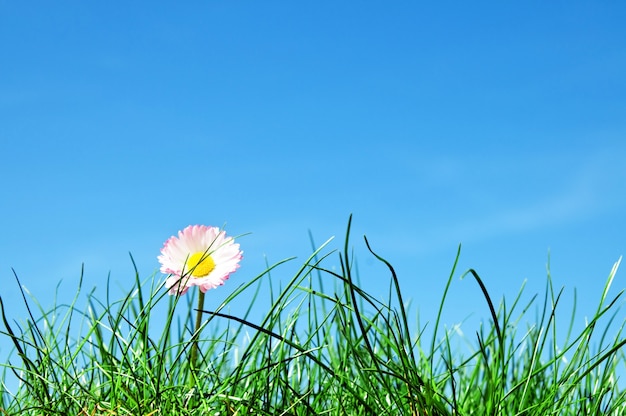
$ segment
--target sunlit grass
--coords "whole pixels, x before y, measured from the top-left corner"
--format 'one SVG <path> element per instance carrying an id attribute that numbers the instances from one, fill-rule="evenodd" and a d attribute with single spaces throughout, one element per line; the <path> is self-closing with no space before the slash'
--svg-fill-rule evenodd
<path id="1" fill-rule="evenodd" d="M 143 281 L 137 272 L 134 287 L 124 299 L 100 301 L 93 292 L 87 294 L 87 307 L 77 308 L 80 286 L 72 303 L 46 310 L 23 291 L 29 317 L 12 317 L 2 303 L 3 335 L 15 346 L 8 363 L 4 365 L 4 380 L 14 376 L 20 380 L 16 391 L 2 390 L 1 414 L 14 415 L 448 415 L 626 415 L 626 392 L 618 383 L 619 373 L 625 369 L 623 319 L 619 304 L 622 293 L 612 298 L 607 297 L 619 262 L 611 270 L 594 316 L 578 334 L 572 330 L 576 312 L 559 310 L 564 290 L 555 290 L 548 275 L 545 293 L 523 302 L 522 290 L 511 302 L 503 299 L 495 304 L 478 272 L 473 269 L 460 274 L 475 281 L 482 292 L 488 314 L 473 336 L 459 341 L 457 332 L 446 330 L 441 319 L 452 278 L 459 275 L 454 259 L 429 340 L 425 339 L 424 328 L 407 317 L 407 308 L 393 267 L 364 241 L 371 254 L 388 268 L 388 275 L 376 277 L 389 283 L 384 293 L 367 293 L 359 283 L 349 240 L 350 226 L 342 250 L 333 252 L 330 240 L 315 250 L 294 275 L 277 290 L 271 276 L 284 262 L 269 267 L 249 282 L 237 288 L 215 309 L 204 311 L 204 322 L 198 331 L 195 325 L 194 290 L 181 297 L 169 296 L 157 276 Z M 262 317 L 252 310 L 262 295 L 271 305 Z M 245 297 L 248 307 L 237 317 L 228 308 Z M 198 365 L 190 365 L 190 346 L 197 341 L 199 348 Z M 458 341 L 469 343 L 470 349 L 457 349 Z M 341 266 L 335 270 L 327 265 L 331 260 Z M 537 316 L 528 317 L 531 310 L 538 310 Z"/>

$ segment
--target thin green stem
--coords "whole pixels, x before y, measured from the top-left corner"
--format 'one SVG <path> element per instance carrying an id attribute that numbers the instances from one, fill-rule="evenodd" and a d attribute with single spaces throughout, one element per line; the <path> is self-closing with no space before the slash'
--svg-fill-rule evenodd
<path id="1" fill-rule="evenodd" d="M 193 342 L 191 348 L 190 358 L 191 362 L 191 368 L 196 369 L 198 353 L 198 340 L 200 333 L 202 319 L 203 313 L 202 311 L 204 307 L 205 293 L 200 290 L 199 292 L 197 313 L 195 323 L 195 330 L 193 336 Z"/>

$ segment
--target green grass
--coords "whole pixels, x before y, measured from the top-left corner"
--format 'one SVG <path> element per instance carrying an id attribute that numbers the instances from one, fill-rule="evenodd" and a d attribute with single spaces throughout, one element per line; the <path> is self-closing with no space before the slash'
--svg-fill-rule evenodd
<path id="1" fill-rule="evenodd" d="M 3 335 L 15 345 L 9 362 L 3 366 L 4 378 L 19 377 L 18 391 L 2 391 L 1 415 L 466 415 L 626 415 L 626 392 L 616 381 L 626 362 L 622 348 L 626 342 L 622 332 L 624 321 L 619 305 L 622 293 L 610 299 L 608 293 L 619 262 L 612 268 L 594 316 L 578 334 L 573 330 L 575 311 L 566 311 L 563 319 L 560 306 L 563 290 L 555 290 L 548 274 L 545 293 L 523 303 L 522 290 L 512 303 L 502 299 L 496 306 L 478 273 L 471 269 L 463 275 L 474 280 L 482 292 L 488 314 L 473 338 L 462 338 L 441 323 L 448 290 L 457 273 L 455 260 L 441 300 L 441 306 L 427 338 L 424 325 L 411 323 L 394 268 L 365 242 L 372 255 L 388 268 L 386 293 L 368 294 L 359 283 L 347 230 L 345 245 L 339 252 L 330 250 L 328 242 L 317 248 L 288 282 L 277 291 L 270 275 L 285 262 L 275 264 L 244 285 L 235 289 L 215 310 L 205 310 L 203 326 L 195 332 L 194 290 L 181 297 L 170 297 L 155 276 L 144 281 L 136 273 L 135 285 L 124 299 L 100 301 L 88 292 L 86 307 L 77 308 L 81 287 L 70 305 L 60 304 L 47 311 L 23 291 L 28 317 L 19 321 L 9 316 L 2 303 Z M 227 311 L 242 298 L 250 305 L 247 311 L 236 317 Z M 189 353 L 194 342 L 199 343 L 198 365 L 190 365 Z M 268 292 L 271 304 L 263 317 L 253 307 L 266 301 Z M 326 265 L 337 258 L 340 266 L 335 270 Z M 529 310 L 539 311 L 529 319 Z"/>

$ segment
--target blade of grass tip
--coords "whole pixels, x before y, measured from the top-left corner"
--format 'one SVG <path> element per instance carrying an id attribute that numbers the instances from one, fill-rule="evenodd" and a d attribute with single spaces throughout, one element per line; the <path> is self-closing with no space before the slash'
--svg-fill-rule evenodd
<path id="1" fill-rule="evenodd" d="M 400 310 L 403 329 L 409 343 L 404 347 L 407 348 L 413 364 L 417 363 L 416 361 L 410 338 L 410 332 L 408 326 L 408 322 L 405 305 L 403 299 L 397 275 L 392 265 L 385 259 L 373 251 L 366 236 L 364 236 L 365 243 L 367 248 L 374 257 L 386 265 L 392 276 L 393 284 L 395 288 Z M 417 375 L 419 383 L 423 385 L 423 381 L 421 377 Z"/>
<path id="2" fill-rule="evenodd" d="M 546 327 L 545 335 L 542 340 L 539 336 L 536 342 L 538 345 L 538 353 L 543 352 L 546 343 L 548 339 L 548 332 L 550 332 L 550 328 L 552 328 L 552 335 L 553 339 L 551 352 L 554 358 L 558 355 L 556 337 L 556 308 L 561 295 L 564 292 L 562 287 L 555 300 L 554 292 L 554 288 L 551 275 L 550 262 L 550 258 L 548 253 L 547 270 L 547 277 L 544 301 L 543 308 L 539 325 L 540 332 L 539 335 L 542 335 L 545 323 Z M 552 375 L 552 380 L 555 386 L 556 385 L 559 372 L 558 371 L 560 360 L 554 359 L 552 363 L 553 368 Z M 551 299 L 551 311 L 546 325 L 545 321 L 548 305 L 548 299 Z M 533 373 L 532 369 L 530 369 L 529 374 Z"/>
<path id="3" fill-rule="evenodd" d="M 28 359 L 18 340 L 19 339 L 15 334 L 6 317 L 5 309 L 4 307 L 4 303 L 0 295 L 0 308 L 4 325 L 15 347 L 18 352 L 18 354 L 24 361 L 28 371 L 33 371 L 32 365 Z"/>
<path id="4" fill-rule="evenodd" d="M 488 304 L 492 318 L 496 331 L 501 350 L 504 348 L 504 342 L 503 337 L 499 323 L 497 315 L 489 294 L 482 280 L 476 272 L 475 270 L 471 269 L 466 273 L 471 273 L 479 285 Z"/>
<path id="5" fill-rule="evenodd" d="M 108 342 L 108 347 L 107 351 L 110 356 L 114 357 L 115 355 L 118 344 L 116 335 L 119 323 L 119 319 L 116 321 L 114 321 L 113 316 L 113 312 L 112 308 L 116 302 L 112 302 L 111 297 L 111 274 L 110 271 L 107 275 L 106 284 L 106 299 L 105 312 L 108 322 L 108 327 L 112 334 Z M 122 304 L 119 308 L 120 308 L 120 314 L 123 306 Z"/>
<path id="6" fill-rule="evenodd" d="M 490 296 L 482 280 L 474 269 L 470 269 L 469 271 L 473 276 L 479 285 L 488 304 L 498 339 L 499 345 L 498 352 L 500 360 L 501 374 L 501 382 L 504 383 L 506 382 L 506 373 L 505 356 L 504 349 L 505 351 L 504 338 L 500 326 L 497 314 L 494 307 Z M 499 404 L 496 404 L 496 407 L 499 407 Z"/>
<path id="7" fill-rule="evenodd" d="M 573 343 L 584 337 L 586 338 L 584 344 L 588 347 L 579 347 L 575 352 L 575 354 L 569 364 L 573 366 L 574 356 L 575 358 L 580 350 L 581 356 L 586 353 L 597 323 L 602 315 L 603 316 L 616 302 L 623 293 L 623 291 L 618 294 L 609 304 L 608 306 L 604 306 L 608 292 L 611 286 L 622 258 L 621 256 L 613 266 L 605 284 L 596 314 L 589 323 L 581 334 Z"/>
<path id="8" fill-rule="evenodd" d="M 29 316 L 32 322 L 32 326 L 34 326 L 37 333 L 39 339 L 43 341 L 44 339 L 43 335 L 36 324 L 35 325 L 36 321 L 33 315 L 31 310 L 30 305 L 27 300 L 24 288 L 21 283 L 14 269 L 12 269 L 15 278 L 18 284 L 19 289 L 26 307 Z M 33 337 L 33 341 L 37 350 L 39 350 L 39 346 L 37 342 L 37 337 Z"/>
<path id="9" fill-rule="evenodd" d="M 601 299 L 598 309 L 598 311 L 600 311 L 605 300 L 608 294 L 608 292 L 611 286 L 616 274 L 622 259 L 621 255 L 616 263 L 615 261 L 605 285 Z"/>
<path id="10" fill-rule="evenodd" d="M 516 323 L 512 325 L 510 321 L 514 311 L 516 309 L 522 296 L 525 287 L 527 283 L 526 278 L 522 283 L 522 284 L 511 306 L 508 310 L 504 306 L 504 311 L 503 328 L 507 328 L 510 326 L 515 327 Z M 522 317 L 518 317 L 517 320 L 518 320 Z M 504 299 L 503 302 L 504 305 Z"/>
<path id="11" fill-rule="evenodd" d="M 73 314 L 74 308 L 77 301 L 82 288 L 83 281 L 84 275 L 84 262 L 81 265 L 81 270 L 77 289 L 73 299 L 69 307 L 67 314 L 67 322 L 65 334 L 65 339 L 69 341 L 70 335 L 70 330 Z M 69 342 L 66 342 L 66 353 L 70 354 L 69 353 Z"/>
<path id="12" fill-rule="evenodd" d="M 90 334 L 95 335 L 95 343 L 90 339 L 90 345 L 96 348 L 100 355 L 101 363 L 98 364 L 105 369 L 105 375 L 109 377 L 109 369 L 114 367 L 111 358 L 111 357 L 105 343 L 101 326 L 103 317 L 104 319 L 105 311 L 99 316 L 97 316 L 97 311 L 95 303 L 95 299 L 92 291 L 88 296 L 88 302 L 89 306 L 88 311 L 91 325 Z"/>
<path id="13" fill-rule="evenodd" d="M 312 230 L 308 230 L 309 241 L 311 244 L 311 248 L 314 253 L 316 250 L 316 246 L 313 235 L 311 231 Z M 320 270 L 316 270 L 318 279 L 318 282 L 320 286 L 320 290 L 323 294 L 324 293 L 324 289 L 322 279 L 322 275 Z M 312 259 L 317 263 L 319 259 L 318 259 L 317 255 Z"/>
<path id="14" fill-rule="evenodd" d="M 12 271 L 17 282 L 24 302 L 32 322 L 32 324 L 27 325 L 31 331 L 33 339 L 34 347 L 37 353 L 40 360 L 42 360 L 41 352 L 42 350 L 38 343 L 35 335 L 32 328 L 34 326 L 36 332 L 40 340 L 44 341 L 43 335 L 36 324 L 36 321 L 33 315 L 25 294 L 24 289 L 15 270 L 12 267 Z M 37 379 L 40 383 L 45 395 L 48 402 L 51 400 L 50 394 L 46 385 L 46 381 L 38 377 Z M 24 353 L 23 358 L 25 361 L 27 358 L 25 354 Z M 36 372 L 32 374 L 37 374 L 37 373 L 34 367 L 32 368 Z"/>
<path id="15" fill-rule="evenodd" d="M 430 379 L 433 380 L 435 375 L 433 374 L 434 366 L 434 357 L 435 345 L 437 341 L 437 334 L 439 327 L 440 322 L 442 315 L 445 302 L 454 275 L 457 267 L 461 252 L 461 244 L 459 244 L 451 272 L 450 272 L 439 307 L 435 322 L 431 344 L 430 353 L 430 372 L 431 370 Z"/>
<path id="16" fill-rule="evenodd" d="M 548 333 L 552 327 L 552 356 L 557 357 L 559 353 L 558 350 L 558 346 L 556 342 L 557 338 L 556 319 L 556 310 L 564 291 L 563 286 L 555 296 L 554 288 L 551 279 L 549 279 L 546 289 L 546 301 L 544 301 L 544 308 L 540 322 L 539 328 L 543 330 L 545 324 L 546 330 L 541 332 L 545 334 L 542 338 L 538 337 L 536 342 L 539 344 L 538 348 L 539 356 L 544 350 L 545 346 L 549 339 Z M 552 362 L 553 369 L 552 373 L 553 379 L 553 383 L 557 384 L 557 378 L 559 373 L 558 369 L 560 360 L 554 359 Z M 547 308 L 547 299 L 549 295 L 551 301 L 550 312 L 547 322 L 545 320 Z"/>
<path id="17" fill-rule="evenodd" d="M 69 336 L 62 337 L 63 328 L 63 324 L 67 319 L 70 323 L 74 311 L 73 305 L 69 305 L 65 316 L 58 326 L 59 330 L 55 330 L 57 316 L 61 307 L 58 302 L 58 295 L 61 282 L 59 281 L 56 286 L 54 294 L 53 306 L 50 311 L 46 311 L 42 305 L 33 297 L 34 302 L 41 314 L 40 320 L 43 324 L 45 337 L 41 340 L 42 344 L 41 350 L 37 350 L 39 361 L 39 365 L 38 374 L 47 381 L 48 385 L 55 386 L 62 386 L 64 379 L 63 374 L 68 375 L 70 372 L 69 368 L 75 368 L 73 361 L 65 359 L 69 356 Z M 38 324 L 33 322 L 33 325 L 28 325 L 34 339 L 35 336 L 31 327 L 38 328 Z M 53 357 L 55 353 L 59 357 L 60 361 L 55 360 Z M 61 395 L 60 402 L 64 402 L 67 398 Z M 73 298 L 76 300 L 78 291 Z M 28 292 L 31 297 L 33 295 Z"/>
<path id="18" fill-rule="evenodd" d="M 139 305 L 139 309 L 140 313 L 142 313 L 144 309 L 145 305 L 143 297 L 142 289 L 141 291 L 142 286 L 139 275 L 138 269 L 134 260 L 132 253 L 128 252 L 133 267 L 135 278 L 135 282 L 137 289 L 137 294 Z"/>
<path id="19" fill-rule="evenodd" d="M 348 221 L 345 240 L 344 245 L 344 255 L 346 263 L 346 267 L 345 274 L 349 281 L 351 281 L 351 273 L 349 259 L 350 258 L 349 253 L 349 239 L 351 228 L 352 218 L 352 214 L 350 214 Z"/>
<path id="20" fill-rule="evenodd" d="M 611 328 L 614 321 L 620 311 L 620 310 L 619 306 L 609 318 L 608 321 L 604 327 L 604 330 L 603 330 L 599 340 L 597 343 L 598 347 L 598 351 L 602 350 L 606 340 L 609 334 L 608 333 Z"/>
<path id="21" fill-rule="evenodd" d="M 573 293 L 573 297 L 572 310 L 570 318 L 570 324 L 569 324 L 564 343 L 564 345 L 568 345 L 572 334 L 575 323 L 576 312 L 577 308 L 577 292 L 576 288 L 574 288 Z"/>
<path id="22" fill-rule="evenodd" d="M 367 331 L 363 322 L 357 299 L 355 287 L 357 287 L 354 283 L 352 277 L 350 261 L 349 238 L 351 230 L 352 214 L 350 214 L 348 222 L 344 246 L 343 258 L 340 254 L 340 264 L 345 278 L 344 282 L 347 283 L 354 312 L 357 322 L 361 330 L 362 335 L 366 345 L 366 347 L 373 359 L 375 355 L 369 339 L 367 335 Z"/>
<path id="23" fill-rule="evenodd" d="M 377 310 L 376 314 L 368 325 L 364 323 L 356 293 L 358 286 L 353 282 L 349 258 L 349 238 L 351 227 L 352 214 L 350 215 L 346 235 L 346 241 L 344 247 L 344 257 L 345 261 L 340 260 L 349 287 L 349 291 L 356 320 L 361 332 L 361 337 L 365 343 L 365 346 L 369 356 L 376 369 L 376 374 L 383 374 L 384 370 L 381 367 L 380 360 L 375 351 L 369 338 L 368 334 L 372 328 L 373 322 L 377 320 L 379 316 L 383 319 L 382 310 L 375 306 L 367 296 L 361 296 L 361 300 L 365 299 L 369 303 Z M 397 282 L 397 276 L 395 276 L 395 272 L 389 263 L 372 252 L 376 257 L 382 261 L 389 267 Z M 392 390 L 387 378 L 379 379 L 380 382 L 384 383 L 387 390 Z M 412 354 L 412 349 L 409 341 L 408 349 L 411 353 L 411 358 L 414 364 L 416 360 Z M 423 385 L 421 378 L 417 375 L 419 384 Z M 401 306 L 404 313 L 404 306 L 400 297 Z M 406 317 L 404 314 L 405 322 L 406 324 Z M 359 294 L 362 294 L 359 289 Z M 408 348 L 405 345 L 404 349 Z M 406 364 L 403 359 L 403 364 Z"/>
<path id="24" fill-rule="evenodd" d="M 62 328 L 60 328 L 57 334 L 53 335 L 55 339 L 64 339 L 65 341 L 63 347 L 63 351 L 61 351 L 60 345 L 62 343 L 56 342 L 53 346 L 57 353 L 61 357 L 69 357 L 73 354 L 70 350 L 70 331 L 74 312 L 76 311 L 75 306 L 82 288 L 84 273 L 84 262 L 81 266 L 81 271 L 78 286 L 72 301 L 68 306 L 68 308 L 59 326 L 62 327 L 65 322 L 65 333 L 64 338 L 59 337 Z M 77 373 L 76 360 L 68 360 L 66 361 L 74 373 Z"/>
<path id="25" fill-rule="evenodd" d="M 141 336 L 142 348 L 145 355 L 146 364 L 151 372 L 153 369 L 153 362 L 149 347 L 149 335 L 148 331 L 150 314 L 143 297 L 143 285 L 140 280 L 139 272 L 135 261 L 131 253 L 129 253 L 135 276 L 135 282 L 137 289 L 137 294 L 139 305 L 139 309 L 137 319 L 138 325 L 137 330 Z"/>
<path id="26" fill-rule="evenodd" d="M 55 287 L 53 302 L 53 306 L 51 311 L 46 311 L 41 303 L 24 286 L 24 291 L 31 297 L 32 301 L 37 308 L 40 314 L 38 321 L 27 322 L 29 331 L 36 347 L 36 352 L 38 359 L 39 375 L 46 375 L 53 378 L 47 382 L 52 385 L 59 385 L 60 381 L 58 372 L 54 370 L 59 367 L 52 364 L 51 359 L 54 349 L 61 357 L 63 354 L 60 350 L 60 330 L 55 333 L 55 325 L 57 317 L 57 311 L 59 310 L 58 297 L 59 289 L 62 283 L 60 280 Z M 43 324 L 43 333 L 38 327 Z M 41 348 L 37 342 L 38 336 L 41 344 Z M 69 313 L 72 313 L 70 308 Z"/>
<path id="27" fill-rule="evenodd" d="M 343 261 L 340 255 L 340 262 L 349 287 L 349 291 L 352 302 L 352 306 L 354 310 L 354 315 L 361 331 L 362 337 L 365 343 L 365 346 L 372 360 L 376 365 L 380 374 L 380 369 L 378 365 L 378 361 L 375 353 L 368 336 L 368 331 L 366 328 L 361 315 L 355 290 L 355 285 L 352 278 L 350 262 L 349 238 L 351 229 L 352 214 L 350 214 L 348 222 L 344 246 Z"/>
<path id="28" fill-rule="evenodd" d="M 314 328 L 319 328 L 319 322 L 318 303 L 313 297 L 312 307 L 309 307 L 309 328 L 316 327 Z M 319 292 L 325 293 L 321 269 L 316 269 L 317 283 L 319 288 Z M 308 229 L 308 234 L 311 245 L 311 250 L 315 251 L 316 246 L 312 232 Z M 321 316 L 327 316 L 328 314 L 325 302 L 320 302 Z M 309 290 L 310 288 L 309 300 L 312 296 L 316 294 L 313 285 L 313 280 L 309 278 Z M 318 345 L 320 345 L 321 339 L 320 331 L 315 331 L 315 337 Z M 314 259 L 315 263 L 319 263 L 319 259 L 316 255 Z"/>

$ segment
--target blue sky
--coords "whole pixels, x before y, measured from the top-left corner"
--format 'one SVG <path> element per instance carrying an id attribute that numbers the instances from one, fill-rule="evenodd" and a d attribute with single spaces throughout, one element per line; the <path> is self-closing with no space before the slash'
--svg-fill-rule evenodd
<path id="1" fill-rule="evenodd" d="M 266 255 L 271 263 L 296 254 L 300 259 L 272 276 L 284 282 L 309 252 L 308 229 L 319 243 L 335 234 L 334 248 L 340 248 L 349 214 L 354 214 L 354 242 L 363 283 L 382 298 L 387 294 L 386 273 L 364 251 L 361 236 L 366 234 L 375 249 L 396 267 L 406 296 L 426 320 L 432 319 L 460 242 L 462 252 L 457 275 L 471 267 L 478 271 L 495 298 L 514 296 L 526 278 L 528 297 L 544 288 L 548 253 L 555 285 L 579 290 L 581 318 L 592 315 L 611 266 L 626 252 L 626 26 L 626 6 L 616 2 L 529 2 L 522 4 L 487 2 L 257 2 L 193 1 L 175 5 L 165 3 L 21 2 L 0 1 L 0 180 L 1 189 L 0 294 L 19 321 L 22 311 L 11 267 L 43 305 L 51 304 L 54 287 L 63 279 L 61 295 L 70 297 L 85 262 L 85 286 L 103 289 L 107 274 L 124 288 L 133 277 L 128 252 L 132 252 L 143 277 L 159 268 L 156 258 L 165 239 L 189 224 L 224 225 L 230 234 L 252 233 L 240 240 L 245 260 L 218 297 L 263 271 Z M 469 316 L 488 317 L 488 310 L 474 281 L 454 279 L 445 320 L 450 326 Z M 614 292 L 624 287 L 624 273 L 619 271 Z"/>

